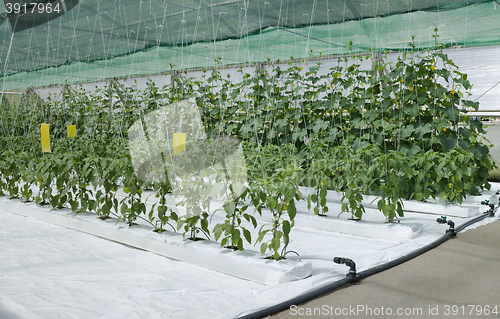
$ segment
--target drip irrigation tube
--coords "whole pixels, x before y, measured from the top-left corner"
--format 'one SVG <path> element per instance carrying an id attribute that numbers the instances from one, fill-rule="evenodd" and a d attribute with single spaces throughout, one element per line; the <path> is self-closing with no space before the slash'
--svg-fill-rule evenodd
<path id="1" fill-rule="evenodd" d="M 373 267 L 364 271 L 358 273 L 353 276 L 351 267 L 348 275 L 343 279 L 330 283 L 315 290 L 298 296 L 273 306 L 245 315 L 238 317 L 240 319 L 256 319 L 266 317 L 288 309 L 293 305 L 299 305 L 321 296 L 325 294 L 330 293 L 350 283 L 356 283 L 360 280 L 403 263 L 420 255 L 440 245 L 452 237 L 457 233 L 469 226 L 488 217 L 493 217 L 496 211 L 500 205 L 496 206 L 490 205 L 490 209 L 481 215 L 461 225 L 454 230 L 456 231 L 448 231 L 442 236 L 429 244 L 403 256 L 378 266 Z M 339 261 L 339 257 L 335 257 L 336 260 Z"/>

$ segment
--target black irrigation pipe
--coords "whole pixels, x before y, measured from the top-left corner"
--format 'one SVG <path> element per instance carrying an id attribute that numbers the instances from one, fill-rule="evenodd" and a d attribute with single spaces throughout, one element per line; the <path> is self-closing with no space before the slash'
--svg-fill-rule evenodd
<path id="1" fill-rule="evenodd" d="M 500 207 L 500 202 L 496 207 L 492 204 L 488 204 L 490 205 L 490 210 L 489 210 L 483 214 L 463 224 L 456 228 L 456 231 L 457 233 L 461 231 L 467 227 L 487 217 L 494 217 L 497 209 Z"/>
<path id="2" fill-rule="evenodd" d="M 354 262 L 346 258 L 335 257 L 334 260 L 337 263 L 343 264 L 345 260 L 352 262 L 353 266 L 345 278 L 318 288 L 318 289 L 298 296 L 273 306 L 245 315 L 238 317 L 240 319 L 254 319 L 263 318 L 288 309 L 293 305 L 299 305 L 326 294 L 334 291 L 348 284 L 356 283 L 360 280 L 403 263 L 412 259 L 440 245 L 449 239 L 454 237 L 459 232 L 471 225 L 488 217 L 493 217 L 496 211 L 500 205 L 495 207 L 493 204 L 489 204 L 490 208 L 487 212 L 461 225 L 454 230 L 447 230 L 445 234 L 433 242 L 408 254 L 378 266 L 373 267 L 364 271 L 357 273 L 353 272 Z M 454 228 L 451 225 L 450 229 Z"/>

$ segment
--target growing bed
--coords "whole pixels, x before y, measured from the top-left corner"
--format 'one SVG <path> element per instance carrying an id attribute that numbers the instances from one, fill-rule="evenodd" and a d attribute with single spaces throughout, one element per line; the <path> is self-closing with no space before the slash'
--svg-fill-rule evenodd
<path id="1" fill-rule="evenodd" d="M 276 304 L 345 277 L 349 268 L 331 262 L 336 255 L 356 261 L 358 272 L 397 258 L 429 243 L 442 235 L 448 227 L 435 222 L 446 206 L 439 203 L 429 204 L 430 210 L 421 212 L 406 212 L 400 223 L 384 224 L 380 213 L 374 209 L 367 209 L 365 220 L 360 222 L 350 221 L 340 217 L 323 218 L 304 211 L 298 213 L 297 218 L 311 219 L 310 224 L 296 226 L 289 249 L 298 252 L 299 256 L 289 253 L 286 260 L 276 261 L 262 259 L 259 253 L 249 248 L 242 252 L 234 252 L 208 240 L 192 242 L 174 234 L 159 234 L 152 232 L 150 227 L 142 224 L 131 227 L 114 219 L 101 220 L 94 214 L 74 214 L 68 209 L 54 210 L 1 197 L 0 210 L 3 222 L 0 228 L 0 237 L 4 247 L 0 264 L 0 313 L 3 318 L 123 318 L 232 318 Z M 462 206 L 474 209 L 476 215 L 489 209 L 478 202 L 487 199 L 497 203 L 500 184 L 494 184 L 491 191 L 484 192 L 481 197 L 467 199 Z M 458 226 L 473 217 L 449 216 Z M 357 231 L 348 224 L 354 224 L 364 230 L 362 236 L 348 234 Z M 380 239 L 381 228 L 386 239 Z M 295 277 L 289 270 L 295 269 Z M 496 217 L 483 222 L 493 221 Z"/>

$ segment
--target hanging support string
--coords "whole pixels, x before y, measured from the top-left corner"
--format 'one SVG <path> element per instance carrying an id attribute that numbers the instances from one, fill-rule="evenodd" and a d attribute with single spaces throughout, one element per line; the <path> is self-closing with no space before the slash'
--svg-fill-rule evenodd
<path id="1" fill-rule="evenodd" d="M 487 90 L 474 100 L 475 103 L 479 98 L 481 98 L 482 97 L 490 91 L 499 84 L 500 84 L 500 81 L 499 81 Z M 496 0 L 494 1 L 497 2 Z"/>

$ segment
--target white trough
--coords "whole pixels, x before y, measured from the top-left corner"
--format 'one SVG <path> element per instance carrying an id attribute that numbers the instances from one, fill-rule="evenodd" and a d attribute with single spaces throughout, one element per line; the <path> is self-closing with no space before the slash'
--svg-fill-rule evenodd
<path id="1" fill-rule="evenodd" d="M 496 191 L 483 191 L 481 196 L 468 196 L 461 205 L 457 204 L 451 204 L 438 200 L 433 200 L 431 199 L 426 202 L 424 202 L 413 200 L 403 200 L 403 209 L 407 211 L 440 215 L 460 217 L 466 218 L 476 216 L 480 214 L 481 201 L 488 200 L 492 203 L 497 204 L 500 197 L 496 193 Z M 362 204 L 366 207 L 377 208 L 377 203 L 380 198 L 381 197 L 369 195 L 363 195 L 363 199 Z M 342 198 L 342 193 L 328 190 L 326 198 L 328 202 L 336 203 L 340 203 Z M 304 187 L 299 187 L 300 191 L 305 199 L 307 196 L 314 193 L 314 188 Z"/>

